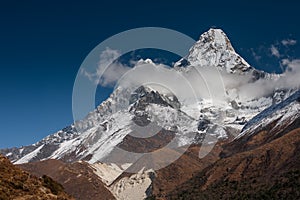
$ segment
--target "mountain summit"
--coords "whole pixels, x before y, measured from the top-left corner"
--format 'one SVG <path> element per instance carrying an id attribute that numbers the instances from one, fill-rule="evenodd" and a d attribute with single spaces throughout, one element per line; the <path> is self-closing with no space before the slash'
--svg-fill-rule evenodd
<path id="1" fill-rule="evenodd" d="M 203 67 L 206 66 L 214 66 L 231 73 L 237 72 L 242 73 L 249 70 L 251 68 L 249 64 L 239 55 L 235 51 L 229 39 L 225 33 L 220 29 L 210 29 L 201 35 L 199 39 L 189 51 L 189 53 L 186 59 L 190 65 Z M 177 67 L 183 64 L 183 59 L 176 63 Z"/>

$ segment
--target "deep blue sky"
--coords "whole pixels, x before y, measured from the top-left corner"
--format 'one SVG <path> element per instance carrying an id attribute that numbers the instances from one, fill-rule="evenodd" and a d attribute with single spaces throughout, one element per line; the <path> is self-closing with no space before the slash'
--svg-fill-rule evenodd
<path id="1" fill-rule="evenodd" d="M 300 58 L 299 44 L 286 49 L 280 46 L 280 41 L 287 38 L 300 40 L 299 12 L 300 4 L 285 0 L 280 3 L 273 1 L 238 1 L 234 2 L 226 1 L 167 1 L 151 0 L 153 1 L 101 1 L 76 3 L 72 1 L 22 1 L 0 2 L 0 89 L 1 93 L 0 100 L 1 113 L 0 118 L 0 148 L 31 144 L 52 133 L 72 123 L 72 89 L 76 74 L 82 61 L 92 49 L 105 39 L 122 31 L 138 27 L 152 26 L 169 28 L 179 31 L 197 39 L 201 33 L 212 27 L 222 28 L 227 34 L 236 50 L 253 66 L 272 72 L 280 69 L 278 62 L 282 57 Z M 274 43 L 284 55 L 279 59 L 270 54 L 269 47 Z M 261 56 L 259 60 L 254 59 L 253 52 Z"/>

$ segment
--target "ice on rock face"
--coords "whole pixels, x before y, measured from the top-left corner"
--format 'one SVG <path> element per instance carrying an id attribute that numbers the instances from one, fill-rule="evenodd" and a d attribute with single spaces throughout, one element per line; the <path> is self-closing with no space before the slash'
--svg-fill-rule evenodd
<path id="1" fill-rule="evenodd" d="M 278 104 L 274 104 L 261 112 L 254 117 L 244 126 L 242 131 L 240 135 L 236 138 L 238 138 L 246 134 L 251 133 L 251 131 L 256 129 L 257 127 L 264 126 L 268 124 L 276 119 L 283 117 L 285 120 L 287 116 L 291 117 L 292 116 L 295 118 L 299 117 L 299 108 L 300 110 L 299 104 L 300 94 L 300 90 L 298 90 L 291 95 L 286 99 Z"/>
<path id="2" fill-rule="evenodd" d="M 237 72 L 238 73 L 242 73 L 251 69 L 250 65 L 239 55 L 236 53 L 231 44 L 230 41 L 224 32 L 220 29 L 210 29 L 201 35 L 200 38 L 190 50 L 188 55 L 187 60 L 190 65 L 201 67 L 206 66 L 214 66 L 231 73 Z M 179 66 L 183 63 L 183 59 L 175 64 L 175 66 Z"/>

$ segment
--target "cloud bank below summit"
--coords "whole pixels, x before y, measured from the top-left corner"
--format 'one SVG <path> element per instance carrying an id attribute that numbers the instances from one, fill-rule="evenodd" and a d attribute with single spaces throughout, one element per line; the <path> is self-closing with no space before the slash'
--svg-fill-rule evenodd
<path id="1" fill-rule="evenodd" d="M 240 74 L 231 74 L 221 70 L 216 71 L 217 68 L 212 66 L 202 67 L 194 67 L 190 66 L 190 70 L 183 69 L 181 70 L 175 70 L 174 68 L 161 64 L 156 64 L 148 60 L 141 60 L 135 63 L 133 68 L 119 63 L 118 58 L 122 55 L 117 51 L 108 48 L 101 53 L 97 69 L 93 72 L 88 72 L 83 69 L 80 73 L 95 84 L 104 87 L 113 87 L 117 84 L 123 87 L 137 86 L 142 85 L 146 82 L 151 82 L 174 91 L 182 97 L 193 98 L 195 94 L 197 98 L 213 98 L 217 100 L 234 99 L 249 100 L 266 96 L 271 95 L 274 90 L 294 88 L 299 88 L 300 84 L 300 59 L 289 60 L 283 58 L 282 63 L 286 70 L 281 74 L 271 74 L 272 78 L 260 79 L 253 82 L 253 78 L 252 74 L 238 75 Z"/>

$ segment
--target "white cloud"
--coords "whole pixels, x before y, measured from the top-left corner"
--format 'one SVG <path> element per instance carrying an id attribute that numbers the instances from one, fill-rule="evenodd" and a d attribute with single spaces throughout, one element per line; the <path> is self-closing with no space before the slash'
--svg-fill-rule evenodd
<path id="1" fill-rule="evenodd" d="M 270 50 L 272 55 L 278 58 L 281 56 L 279 52 L 278 48 L 277 48 L 273 45 L 272 44 Z"/>
<path id="2" fill-rule="evenodd" d="M 180 101 L 189 102 L 195 102 L 195 99 L 199 99 L 206 98 L 204 99 L 213 98 L 216 100 L 224 100 L 225 96 L 225 92 L 222 80 L 220 76 L 219 72 L 216 67 L 200 67 L 196 69 L 191 67 L 187 70 L 178 71 L 168 66 L 161 64 L 155 64 L 148 59 L 143 62 L 138 62 L 134 68 L 133 68 L 120 79 L 118 83 L 121 88 L 137 88 L 142 85 L 147 85 L 154 89 L 164 93 L 167 91 L 171 92 L 177 96 Z"/>
<path id="3" fill-rule="evenodd" d="M 115 62 L 107 68 L 107 65 L 112 62 L 120 56 L 120 52 L 110 49 L 106 49 L 100 56 L 100 60 L 96 72 L 90 73 L 86 71 L 82 71 L 82 74 L 95 83 L 104 86 L 112 86 L 116 83 L 125 88 L 142 86 L 145 81 L 170 89 L 186 99 L 192 99 L 194 94 L 193 90 L 198 98 L 210 98 L 212 95 L 222 101 L 226 98 L 236 99 L 237 98 L 248 100 L 270 95 L 276 89 L 282 89 L 295 88 L 300 86 L 300 59 L 293 60 L 283 59 L 281 63 L 286 68 L 285 72 L 280 75 L 274 76 L 276 78 L 268 79 L 261 79 L 256 81 L 252 81 L 252 74 L 245 75 L 231 74 L 224 71 L 216 73 L 213 66 L 190 68 L 190 70 L 185 69 L 178 71 L 165 65 L 159 64 L 155 64 L 148 59 L 135 62 L 135 66 L 131 68 Z M 228 96 L 225 96 L 224 86 L 227 92 Z M 278 57 L 279 52 L 276 53 Z"/>
<path id="4" fill-rule="evenodd" d="M 254 58 L 257 62 L 261 60 L 262 57 L 255 52 L 253 48 L 249 49 L 251 50 L 251 53 Z"/>
<path id="5" fill-rule="evenodd" d="M 299 87 L 300 85 L 300 59 L 288 60 L 290 59 L 283 59 L 282 62 L 283 65 L 286 66 L 286 71 L 283 73 L 284 79 L 285 82 L 281 84 L 283 84 L 287 87 Z"/>
<path id="6" fill-rule="evenodd" d="M 188 70 L 177 71 L 164 65 L 157 65 L 149 62 L 147 66 L 143 66 L 138 63 L 132 70 L 127 73 L 120 82 L 121 86 L 128 87 L 137 87 L 141 85 L 146 81 L 156 83 L 154 84 L 162 85 L 166 88 L 170 88 L 182 97 L 189 99 L 193 98 L 191 90 L 195 93 L 196 97 L 202 99 L 202 98 L 207 99 L 214 98 L 214 100 L 223 101 L 227 98 L 232 100 L 238 98 L 241 100 L 249 100 L 262 97 L 265 97 L 272 94 L 277 89 L 299 88 L 300 84 L 300 59 L 298 60 L 284 60 L 282 64 L 286 66 L 286 71 L 279 75 L 274 75 L 272 79 L 260 79 L 256 81 L 253 81 L 253 77 L 251 73 L 245 75 L 231 74 L 224 71 L 216 72 L 216 68 L 212 66 L 191 68 Z M 187 82 L 191 84 L 192 88 L 187 84 Z M 225 90 L 227 91 L 227 95 L 225 94 Z"/>
<path id="7" fill-rule="evenodd" d="M 282 45 L 287 46 L 292 46 L 296 44 L 298 42 L 296 40 L 292 39 L 285 39 L 281 41 Z"/>
<path id="8" fill-rule="evenodd" d="M 269 95 L 276 89 L 282 89 L 299 88 L 300 86 L 300 59 L 291 60 L 285 59 L 282 60 L 282 65 L 286 67 L 286 69 L 282 74 L 278 75 L 272 79 L 261 79 L 255 82 L 249 82 L 245 84 L 238 81 L 237 83 L 239 84 L 237 87 L 240 97 L 249 98 L 257 98 Z"/>
<path id="9" fill-rule="evenodd" d="M 114 85 L 122 76 L 126 72 L 131 69 L 131 68 L 115 61 L 117 58 L 121 56 L 120 52 L 116 51 L 118 50 L 113 50 L 109 48 L 105 49 L 100 55 L 100 60 L 98 64 L 98 66 L 95 72 L 89 72 L 84 69 L 81 70 L 81 74 L 85 76 L 90 80 L 96 84 L 98 84 L 102 86 L 114 86 Z"/>

